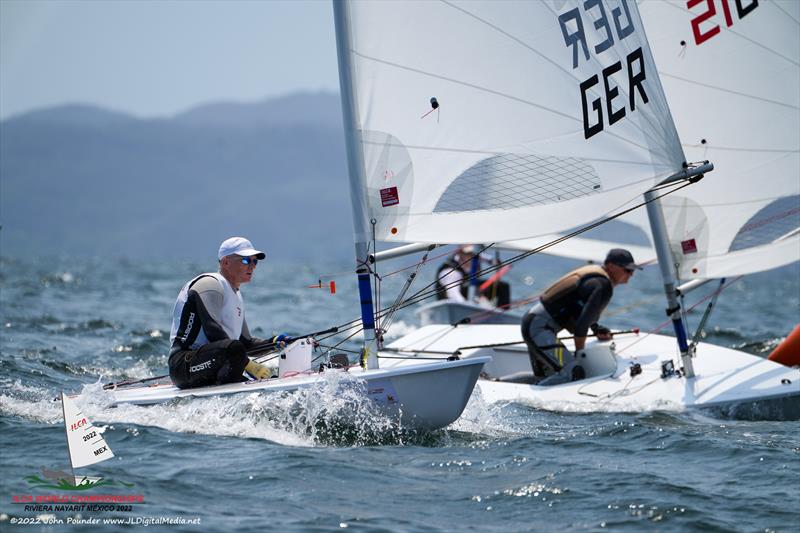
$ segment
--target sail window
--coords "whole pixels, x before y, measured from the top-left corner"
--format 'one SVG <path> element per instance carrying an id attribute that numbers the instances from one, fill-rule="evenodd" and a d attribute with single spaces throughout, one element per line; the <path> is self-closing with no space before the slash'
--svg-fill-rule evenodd
<path id="1" fill-rule="evenodd" d="M 463 172 L 450 184 L 437 202 L 434 212 L 459 212 L 492 209 L 511 209 L 538 204 L 542 205 L 557 203 L 602 192 L 602 185 L 594 168 L 584 160 L 576 158 L 542 157 L 530 154 L 524 155 L 509 153 L 483 159 Z"/>
<path id="2" fill-rule="evenodd" d="M 770 243 L 783 236 L 796 232 L 800 229 L 800 196 L 796 195 L 778 199 L 767 205 L 750 218 L 747 222 L 738 232 L 731 244 L 729 251 L 743 250 L 751 247 Z"/>

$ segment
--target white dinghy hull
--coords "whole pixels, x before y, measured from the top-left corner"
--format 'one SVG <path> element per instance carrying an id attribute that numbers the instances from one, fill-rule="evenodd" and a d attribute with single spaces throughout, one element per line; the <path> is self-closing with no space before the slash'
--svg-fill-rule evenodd
<path id="1" fill-rule="evenodd" d="M 422 325 L 443 324 L 453 325 L 458 323 L 491 324 L 519 324 L 522 316 L 494 308 L 486 307 L 471 301 L 458 302 L 450 300 L 441 300 L 421 305 L 415 312 Z"/>
<path id="2" fill-rule="evenodd" d="M 485 366 L 485 375 L 490 379 L 480 379 L 478 385 L 482 398 L 489 403 L 512 402 L 552 411 L 567 412 L 623 412 L 678 411 L 696 408 L 735 407 L 746 404 L 782 402 L 782 408 L 800 412 L 800 369 L 788 367 L 754 355 L 706 343 L 697 344 L 697 356 L 693 359 L 696 376 L 688 378 L 680 373 L 664 374 L 661 364 L 671 361 L 676 369 L 680 366 L 674 338 L 656 334 L 644 335 L 617 335 L 612 342 L 588 342 L 586 348 L 587 360 L 584 364 L 588 377 L 579 381 L 547 386 L 499 380 L 513 378 L 532 372 L 525 344 L 503 347 L 475 348 L 460 350 L 462 358 L 492 356 L 493 360 Z M 394 348 L 454 352 L 465 346 L 518 342 L 522 340 L 519 326 L 491 325 L 463 325 L 455 328 L 447 326 L 425 326 L 392 344 Z M 632 376 L 631 368 L 638 364 L 642 372 Z M 569 341 L 564 341 L 567 348 L 572 348 Z"/>
<path id="3" fill-rule="evenodd" d="M 470 397 L 483 366 L 491 358 L 487 357 L 472 357 L 467 360 L 445 361 L 366 371 L 354 370 L 349 373 L 363 386 L 366 397 L 375 402 L 387 416 L 397 420 L 401 427 L 418 430 L 433 430 L 445 427 L 455 421 L 462 413 Z M 170 383 L 117 389 L 113 390 L 114 405 L 127 404 L 148 405 L 184 398 L 199 398 L 248 393 L 283 394 L 311 388 L 322 383 L 326 376 L 316 373 L 298 375 L 286 378 L 251 381 L 239 383 L 188 389 L 179 389 Z M 341 370 L 327 370 L 326 372 L 344 372 Z"/>

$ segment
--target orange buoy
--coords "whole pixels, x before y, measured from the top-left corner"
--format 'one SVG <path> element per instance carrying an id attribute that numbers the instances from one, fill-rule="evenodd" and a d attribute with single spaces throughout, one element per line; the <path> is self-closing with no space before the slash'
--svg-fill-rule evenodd
<path id="1" fill-rule="evenodd" d="M 781 344 L 769 355 L 768 359 L 788 366 L 796 366 L 800 365 L 800 324 L 798 324 Z"/>

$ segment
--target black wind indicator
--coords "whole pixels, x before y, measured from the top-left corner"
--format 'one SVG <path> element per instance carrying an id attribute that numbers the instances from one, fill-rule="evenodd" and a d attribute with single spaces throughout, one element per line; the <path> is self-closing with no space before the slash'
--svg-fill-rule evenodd
<path id="1" fill-rule="evenodd" d="M 431 109 L 421 116 L 421 119 L 423 119 L 436 110 L 439 109 L 439 104 L 436 98 L 437 97 L 431 97 L 430 101 Z M 438 112 L 437 114 L 437 123 L 438 121 Z"/>

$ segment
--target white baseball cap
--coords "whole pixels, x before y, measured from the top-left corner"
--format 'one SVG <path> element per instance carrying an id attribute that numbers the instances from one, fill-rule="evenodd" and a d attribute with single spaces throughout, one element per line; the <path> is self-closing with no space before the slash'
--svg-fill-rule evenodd
<path id="1" fill-rule="evenodd" d="M 218 259 L 220 260 L 224 257 L 235 254 L 244 257 L 255 256 L 262 261 L 267 255 L 263 252 L 255 249 L 250 241 L 242 237 L 231 237 L 221 243 L 218 253 Z"/>

